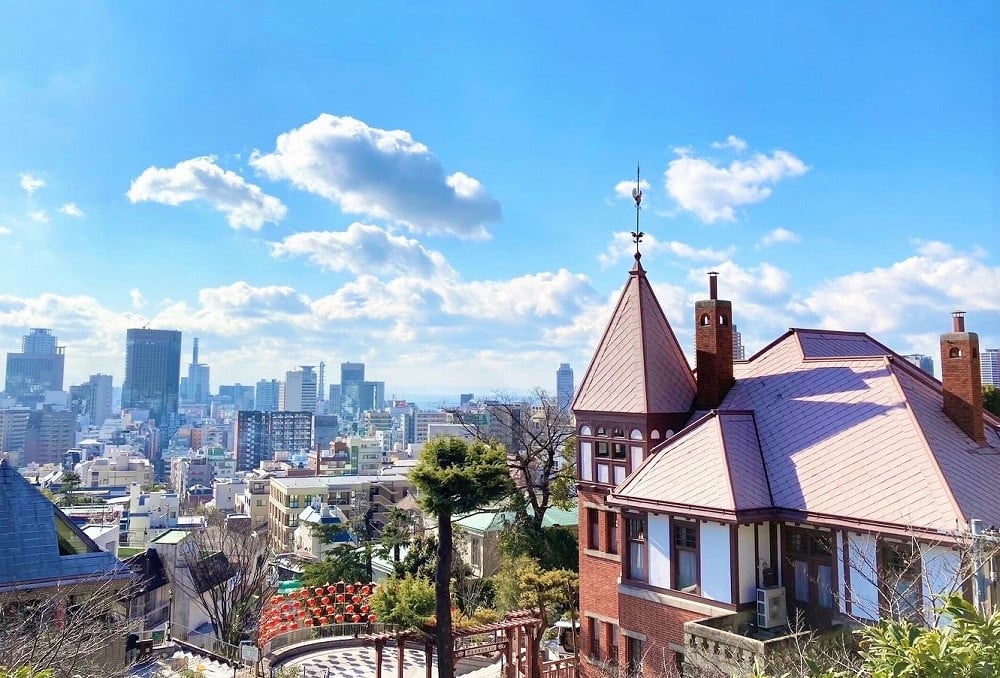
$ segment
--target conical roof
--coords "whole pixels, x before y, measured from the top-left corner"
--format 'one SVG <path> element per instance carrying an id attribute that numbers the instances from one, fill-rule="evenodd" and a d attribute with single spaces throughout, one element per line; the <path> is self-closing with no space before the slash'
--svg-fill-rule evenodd
<path id="1" fill-rule="evenodd" d="M 689 411 L 696 395 L 696 383 L 689 365 L 637 258 L 627 282 L 579 389 L 573 405 L 574 411 L 650 414 L 685 413 Z"/>

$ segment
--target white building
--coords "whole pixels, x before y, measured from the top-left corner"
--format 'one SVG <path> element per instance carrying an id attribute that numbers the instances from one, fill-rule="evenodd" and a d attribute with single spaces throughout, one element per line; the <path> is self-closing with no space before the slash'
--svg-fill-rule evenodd
<path id="1" fill-rule="evenodd" d="M 81 489 L 92 488 L 127 487 L 132 485 L 147 486 L 152 483 L 153 469 L 149 460 L 143 457 L 135 447 L 126 445 L 120 446 L 109 445 L 105 447 L 103 456 L 83 461 L 75 465 L 74 470 L 79 476 Z"/>
<path id="2" fill-rule="evenodd" d="M 238 497 L 247 490 L 247 484 L 241 479 L 226 479 L 216 479 L 213 484 L 213 497 L 211 505 L 218 510 L 227 514 L 237 512 Z"/>
<path id="3" fill-rule="evenodd" d="M 302 511 L 299 516 L 299 522 L 293 534 L 294 546 L 295 551 L 310 555 L 314 558 L 319 559 L 327 552 L 335 548 L 354 544 L 350 533 L 347 529 L 347 520 L 345 514 L 337 505 L 325 504 L 318 498 L 314 498 L 312 504 Z M 316 528 L 322 527 L 333 528 L 340 525 L 345 529 L 341 532 L 325 535 Z"/>
<path id="4" fill-rule="evenodd" d="M 127 523 L 127 540 L 129 546 L 142 547 L 162 532 L 178 525 L 180 499 L 176 493 L 162 491 L 143 493 L 137 483 L 130 486 Z"/>
<path id="5" fill-rule="evenodd" d="M 317 397 L 317 376 L 313 366 L 301 366 L 300 371 L 287 371 L 283 392 L 283 398 L 279 398 L 279 410 L 291 412 L 315 412 Z"/>
<path id="6" fill-rule="evenodd" d="M 980 363 L 982 384 L 1000 388 L 1000 349 L 994 348 L 982 349 Z"/>

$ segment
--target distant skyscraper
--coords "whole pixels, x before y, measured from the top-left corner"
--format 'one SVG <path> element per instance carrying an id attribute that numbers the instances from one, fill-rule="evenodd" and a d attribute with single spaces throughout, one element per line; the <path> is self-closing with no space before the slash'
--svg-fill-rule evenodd
<path id="1" fill-rule="evenodd" d="M 187 387 L 187 397 L 191 402 L 201 404 L 208 403 L 210 398 L 210 369 L 208 365 L 199 362 L 199 340 L 196 336 L 193 342 L 192 357 L 192 361 L 188 368 Z"/>
<path id="2" fill-rule="evenodd" d="M 461 393 L 460 396 L 460 405 L 464 406 L 474 400 L 474 393 Z"/>
<path id="3" fill-rule="evenodd" d="M 996 348 L 988 348 L 981 351 L 981 378 L 982 384 L 1000 388 L 1000 349 Z"/>
<path id="4" fill-rule="evenodd" d="M 19 453 L 23 450 L 30 411 L 26 409 L 0 409 L 0 453 Z"/>
<path id="5" fill-rule="evenodd" d="M 219 397 L 226 399 L 233 404 L 236 410 L 253 410 L 255 401 L 255 390 L 253 386 L 245 386 L 238 383 L 232 385 L 220 385 L 218 391 Z"/>
<path id="6" fill-rule="evenodd" d="M 50 329 L 32 328 L 29 334 L 22 337 L 22 353 L 7 353 L 6 363 L 5 390 L 7 395 L 16 399 L 24 405 L 32 406 L 43 401 L 45 391 L 63 391 L 64 361 L 64 349 L 57 346 L 57 338 L 52 335 Z"/>
<path id="7" fill-rule="evenodd" d="M 270 448 L 270 436 L 269 432 L 270 418 L 270 412 L 253 410 L 238 412 L 233 436 L 236 455 L 237 470 L 248 471 L 257 468 L 261 461 L 273 458 Z"/>
<path id="8" fill-rule="evenodd" d="M 574 373 L 569 363 L 562 363 L 556 373 L 556 395 L 558 407 L 562 411 L 568 412 L 574 393 Z"/>
<path id="9" fill-rule="evenodd" d="M 742 342 L 742 337 L 735 323 L 733 326 L 733 360 L 746 360 L 745 349 Z"/>
<path id="10" fill-rule="evenodd" d="M 342 409 L 357 414 L 360 409 L 360 404 L 361 386 L 364 381 L 365 371 L 365 365 L 361 363 L 345 362 L 341 364 L 341 403 Z"/>
<path id="11" fill-rule="evenodd" d="M 279 410 L 286 411 L 314 413 L 316 408 L 317 394 L 317 374 L 314 370 L 314 366 L 301 366 L 300 371 L 290 371 L 286 373 L 286 379 L 284 383 L 284 397 L 283 401 L 279 398 Z"/>
<path id="12" fill-rule="evenodd" d="M 138 329 L 127 329 L 125 377 L 122 394 L 122 409 L 142 409 L 149 410 L 151 418 L 155 419 L 158 427 L 162 428 L 164 422 L 177 413 L 181 347 L 181 331 Z"/>
<path id="13" fill-rule="evenodd" d="M 254 409 L 263 412 L 268 412 L 277 411 L 279 407 L 280 382 L 275 379 L 270 380 L 261 380 L 257 382 L 256 388 Z"/>
<path id="14" fill-rule="evenodd" d="M 359 412 L 375 410 L 380 411 L 384 408 L 385 400 L 385 382 L 381 381 L 362 381 L 359 397 Z"/>
<path id="15" fill-rule="evenodd" d="M 342 388 L 340 384 L 330 384 L 328 391 L 328 401 L 329 403 L 328 412 L 338 414 L 341 412 L 342 398 Z"/>
<path id="16" fill-rule="evenodd" d="M 26 427 L 23 451 L 21 463 L 56 464 L 61 462 L 65 453 L 75 444 L 76 416 L 75 412 L 53 410 L 49 405 L 42 410 L 31 411 Z"/>
<path id="17" fill-rule="evenodd" d="M 909 355 L 904 355 L 903 358 L 923 371 L 932 376 L 934 375 L 934 361 L 930 356 L 919 354 L 911 354 Z"/>
<path id="18" fill-rule="evenodd" d="M 90 376 L 89 380 L 83 384 L 70 387 L 70 397 L 71 405 L 75 413 L 85 416 L 92 425 L 99 426 L 107 419 L 111 417 L 113 409 L 113 384 L 111 375 L 96 374 Z"/>

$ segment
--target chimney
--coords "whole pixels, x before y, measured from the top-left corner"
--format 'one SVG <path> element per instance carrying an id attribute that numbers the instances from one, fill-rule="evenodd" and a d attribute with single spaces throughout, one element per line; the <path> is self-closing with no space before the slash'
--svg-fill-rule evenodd
<path id="1" fill-rule="evenodd" d="M 697 385 L 697 408 L 702 409 L 713 409 L 718 408 L 734 381 L 733 365 L 732 305 L 730 301 L 718 299 L 718 272 L 709 272 L 709 299 L 695 302 L 695 322 Z"/>
<path id="2" fill-rule="evenodd" d="M 965 311 L 955 311 L 952 315 L 952 332 L 943 334 L 940 339 L 943 400 L 943 410 L 968 436 L 981 446 L 986 444 L 984 428 L 979 343 L 978 334 L 965 331 Z"/>

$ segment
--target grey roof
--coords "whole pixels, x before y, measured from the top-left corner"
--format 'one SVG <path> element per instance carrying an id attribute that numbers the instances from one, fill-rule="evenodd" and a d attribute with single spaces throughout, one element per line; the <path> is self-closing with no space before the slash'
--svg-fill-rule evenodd
<path id="1" fill-rule="evenodd" d="M 112 554 L 105 552 L 46 497 L 5 460 L 0 460 L 0 590 L 30 587 L 37 588 L 84 579 L 123 579 L 131 577 L 131 572 Z M 61 550 L 73 552 L 61 556 Z"/>

